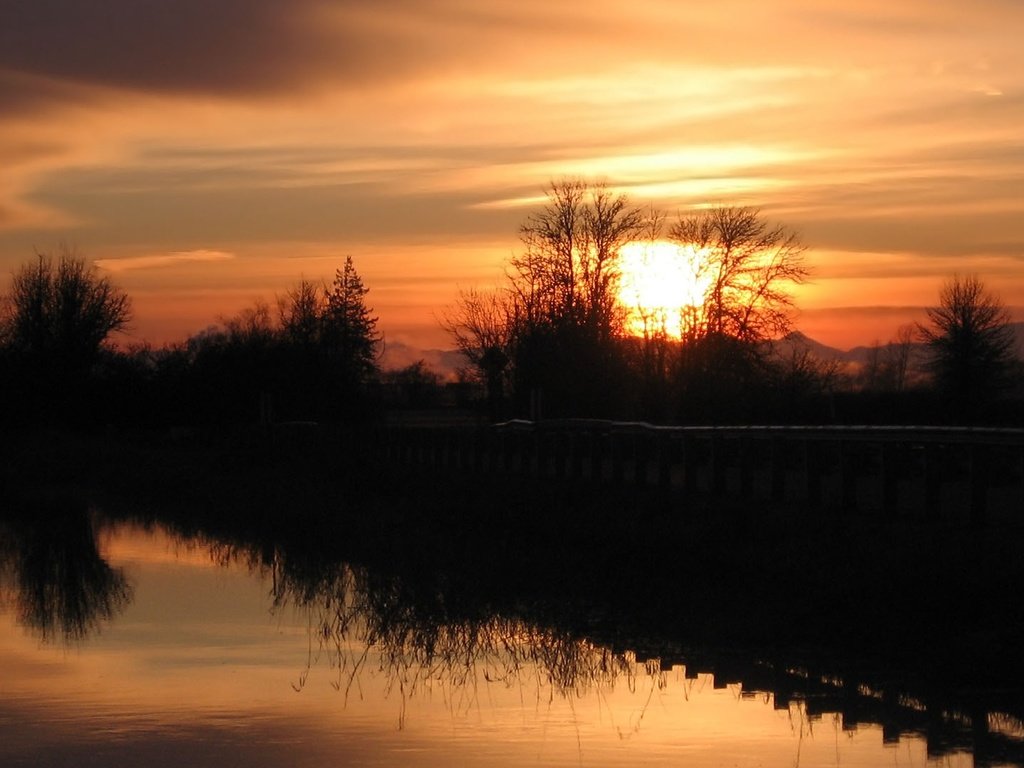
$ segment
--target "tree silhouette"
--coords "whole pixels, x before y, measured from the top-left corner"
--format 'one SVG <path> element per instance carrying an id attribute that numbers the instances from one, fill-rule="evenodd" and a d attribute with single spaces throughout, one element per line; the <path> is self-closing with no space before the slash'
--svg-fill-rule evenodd
<path id="1" fill-rule="evenodd" d="M 0 578 L 5 561 L 10 566 L 15 603 L 21 622 L 40 634 L 45 642 L 62 641 L 67 644 L 81 642 L 124 611 L 132 600 L 133 590 L 121 569 L 111 567 L 100 553 L 89 509 L 77 499 L 59 497 L 18 510 L 16 515 L 0 522 Z"/>
<path id="2" fill-rule="evenodd" d="M 356 271 L 351 256 L 347 256 L 343 269 L 338 269 L 327 300 L 323 321 L 323 341 L 329 353 L 342 367 L 346 382 L 358 386 L 366 383 L 378 373 L 379 350 L 382 339 L 376 328 L 378 319 L 364 301 L 369 291 Z"/>
<path id="3" fill-rule="evenodd" d="M 683 335 L 675 377 L 681 417 L 686 420 L 745 421 L 779 373 L 766 355 L 767 343 L 790 332 L 793 301 L 788 286 L 804 282 L 809 274 L 803 260 L 804 249 L 796 234 L 779 225 L 769 224 L 754 207 L 716 207 L 681 216 L 668 232 L 671 240 L 695 252 L 699 280 L 708 284 L 702 305 L 683 309 Z"/>
<path id="4" fill-rule="evenodd" d="M 37 253 L 35 261 L 25 265 L 14 274 L 10 292 L 6 299 L 3 320 L 3 339 L 14 353 L 37 363 L 59 368 L 63 374 L 81 374 L 91 366 L 111 333 L 125 330 L 131 318 L 130 300 L 125 292 L 113 286 L 107 278 L 98 276 L 95 269 L 65 246 L 56 261 L 48 254 Z"/>
<path id="5" fill-rule="evenodd" d="M 659 416 L 674 409 L 666 405 L 674 399 L 704 420 L 716 418 L 716 410 L 727 404 L 736 419 L 748 409 L 752 382 L 764 388 L 781 377 L 767 358 L 767 342 L 790 331 L 791 287 L 809 276 L 798 237 L 784 227 L 767 223 L 756 208 L 718 207 L 680 216 L 667 236 L 695 256 L 691 285 L 680 286 L 680 303 L 690 300 L 694 285 L 708 285 L 706 293 L 690 305 L 678 307 L 684 338 L 676 339 L 667 309 L 638 306 L 644 336 L 633 339 L 626 325 L 627 309 L 621 298 L 620 253 L 626 244 L 661 241 L 665 216 L 658 211 L 632 205 L 627 197 L 581 179 L 551 183 L 544 206 L 527 217 L 520 229 L 521 250 L 508 260 L 505 286 L 494 292 L 463 291 L 441 322 L 493 395 L 504 381 L 511 381 L 518 411 L 537 416 L 540 401 L 549 416 L 631 415 L 639 409 Z"/>
<path id="6" fill-rule="evenodd" d="M 304 349 L 313 348 L 320 344 L 326 303 L 326 290 L 319 284 L 302 278 L 296 286 L 286 291 L 285 295 L 278 298 L 278 312 L 282 331 L 288 342 Z"/>
<path id="7" fill-rule="evenodd" d="M 624 308 L 617 302 L 620 248 L 640 235 L 644 228 L 644 210 L 631 205 L 625 195 L 615 195 L 602 184 L 591 185 L 579 179 L 551 183 L 544 208 L 528 217 L 519 231 L 524 250 L 510 258 L 507 275 L 510 303 L 512 375 L 520 409 L 529 401 L 534 416 L 538 416 L 538 402 L 552 415 L 584 416 L 607 410 L 613 403 L 608 393 L 621 391 L 626 362 L 619 341 L 623 332 Z"/>
<path id="8" fill-rule="evenodd" d="M 459 292 L 455 305 L 444 312 L 440 324 L 449 333 L 457 348 L 471 365 L 476 379 L 486 387 L 489 415 L 492 420 L 499 418 L 503 408 L 505 376 L 512 359 L 512 345 L 514 333 L 513 310 L 506 294 L 498 291 L 480 291 L 476 289 L 466 289 Z"/>
<path id="9" fill-rule="evenodd" d="M 188 339 L 185 344 L 166 349 L 154 358 L 153 390 L 161 397 L 160 410 L 181 421 L 219 424 L 294 421 L 325 421 L 363 419 L 371 416 L 369 384 L 376 380 L 379 339 L 375 318 L 364 302 L 367 292 L 349 256 L 330 289 L 326 284 L 303 279 L 276 299 L 276 306 L 261 300 Z"/>
<path id="10" fill-rule="evenodd" d="M 929 324 L 918 327 L 928 349 L 927 367 L 938 392 L 949 398 L 961 415 L 971 415 L 984 405 L 1005 386 L 1014 360 L 1013 348 L 1014 340 L 1008 312 L 1000 300 L 990 292 L 976 275 L 954 275 L 940 287 L 938 306 L 927 309 Z"/>
<path id="11" fill-rule="evenodd" d="M 556 327 L 570 325 L 587 328 L 600 339 L 608 339 L 621 331 L 622 309 L 617 302 L 618 260 L 620 248 L 638 236 L 644 225 L 644 210 L 631 205 L 625 195 L 615 195 L 602 184 L 591 185 L 581 180 L 564 180 L 550 185 L 546 192 L 547 202 L 541 210 L 528 216 L 519 231 L 524 250 L 509 260 L 509 283 L 523 321 L 530 326 L 547 325 Z"/>
<path id="12" fill-rule="evenodd" d="M 132 315 L 129 297 L 67 247 L 62 247 L 57 259 L 42 253 L 15 272 L 9 292 L 4 298 L 0 323 L 4 384 L 17 418 L 33 418 L 42 415 L 51 420 L 79 422 L 98 417 L 92 382 L 96 369 L 108 351 L 106 345 L 110 334 L 126 329 Z"/>
<path id="13" fill-rule="evenodd" d="M 693 338 L 722 335 L 746 342 L 757 342 L 783 336 L 791 330 L 790 313 L 794 302 L 788 290 L 790 285 L 805 282 L 809 273 L 803 259 L 804 248 L 796 234 L 779 225 L 768 224 L 755 207 L 714 207 L 681 216 L 669 231 L 670 239 L 697 252 L 700 277 L 707 280 L 708 288 L 703 305 L 686 332 Z"/>

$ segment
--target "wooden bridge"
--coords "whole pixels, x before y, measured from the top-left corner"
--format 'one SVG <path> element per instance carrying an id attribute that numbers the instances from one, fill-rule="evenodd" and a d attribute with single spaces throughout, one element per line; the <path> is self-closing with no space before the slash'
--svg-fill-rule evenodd
<path id="1" fill-rule="evenodd" d="M 512 421 L 485 427 L 409 427 L 389 429 L 383 445 L 388 462 L 448 471 L 635 486 L 676 495 L 801 503 L 812 507 L 975 524 L 1024 520 L 1024 429 L 937 427 L 822 426 L 664 427 L 640 423 L 581 420 L 540 421 Z"/>

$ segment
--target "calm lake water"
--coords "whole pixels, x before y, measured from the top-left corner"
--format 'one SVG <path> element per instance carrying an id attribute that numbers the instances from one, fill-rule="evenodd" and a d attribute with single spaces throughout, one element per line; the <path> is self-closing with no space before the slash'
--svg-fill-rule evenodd
<path id="1" fill-rule="evenodd" d="M 371 574 L 342 565 L 297 577 L 273 552 L 250 553 L 213 541 L 183 540 L 158 527 L 104 525 L 84 519 L 44 527 L 29 537 L 6 533 L 0 609 L 0 766 L 323 766 L 562 765 L 571 766 L 974 766 L 969 735 L 983 730 L 987 753 L 976 764 L 1017 764 L 1022 733 L 1013 719 L 990 714 L 984 727 L 924 713 L 913 701 L 885 702 L 898 726 L 829 711 L 827 694 L 754 690 L 682 664 L 645 664 L 628 651 L 616 652 L 553 630 L 498 615 L 450 626 L 425 620 Z M 864 713 L 881 697 L 859 690 Z"/>

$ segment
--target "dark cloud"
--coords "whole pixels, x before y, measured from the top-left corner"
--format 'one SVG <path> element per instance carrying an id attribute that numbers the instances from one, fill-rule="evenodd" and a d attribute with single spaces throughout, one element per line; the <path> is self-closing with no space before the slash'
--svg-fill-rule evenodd
<path id="1" fill-rule="evenodd" d="M 8 116 L 21 112 L 39 113 L 55 107 L 86 103 L 90 100 L 88 89 L 76 88 L 66 83 L 51 78 L 8 71 L 4 71 L 0 64 L 0 115 Z M 0 59 L 4 55 L 0 51 Z"/>
<path id="2" fill-rule="evenodd" d="M 429 38 L 418 41 L 424 4 L 387 0 L 373 4 L 350 0 L 113 0 L 82 2 L 78 0 L 0 0 L 0 75 L 0 103 L 30 105 L 35 95 L 25 85 L 25 77 L 155 92 L 204 93 L 222 95 L 277 93 L 313 86 L 327 77 L 359 83 L 405 70 L 415 62 L 419 41 L 430 51 Z"/>
<path id="3" fill-rule="evenodd" d="M 367 89 L 394 78 L 435 69 L 474 69 L 533 45 L 541 36 L 574 37 L 608 34 L 607 26 L 529 4 L 505 8 L 471 5 L 452 0 L 254 0 L 53 0 L 0 0 L 0 106 L 32 109 L 61 94 L 61 82 L 160 93 L 205 94 L 230 97 L 289 93 L 326 85 Z M 526 67 L 534 56 L 520 61 Z"/>

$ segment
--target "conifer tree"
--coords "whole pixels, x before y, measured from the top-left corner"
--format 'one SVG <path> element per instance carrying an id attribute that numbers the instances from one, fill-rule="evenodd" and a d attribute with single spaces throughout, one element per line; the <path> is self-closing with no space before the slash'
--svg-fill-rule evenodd
<path id="1" fill-rule="evenodd" d="M 363 283 L 354 266 L 352 257 L 348 256 L 342 269 L 337 270 L 328 298 L 324 324 L 324 339 L 329 355 L 335 359 L 345 374 L 346 383 L 364 384 L 378 374 L 379 349 L 382 339 L 376 328 L 378 319 L 366 304 L 365 297 L 369 290 Z"/>

